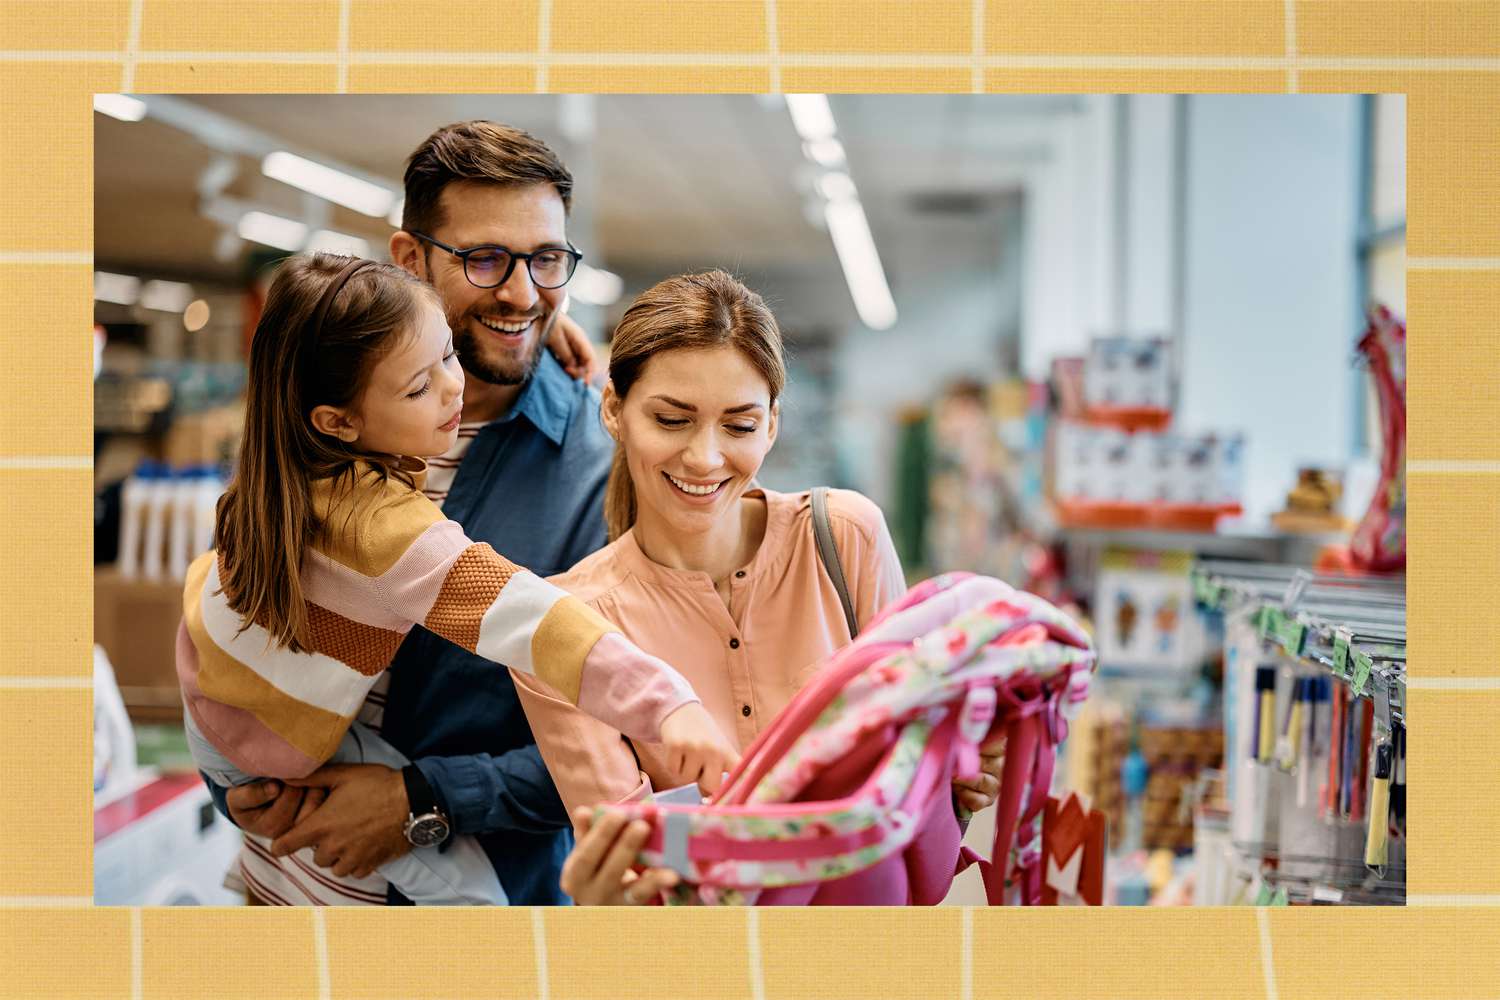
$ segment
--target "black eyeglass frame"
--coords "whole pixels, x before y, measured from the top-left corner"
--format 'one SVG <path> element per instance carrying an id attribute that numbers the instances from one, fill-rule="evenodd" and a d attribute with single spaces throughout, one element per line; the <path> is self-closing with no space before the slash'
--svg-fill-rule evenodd
<path id="1" fill-rule="evenodd" d="M 566 248 L 550 247 L 530 253 L 519 253 L 501 245 L 487 244 L 461 249 L 446 244 L 422 232 L 410 230 L 411 235 L 451 254 L 460 260 L 466 278 L 473 287 L 488 289 L 501 287 L 509 280 L 518 261 L 525 261 L 529 278 L 536 287 L 549 290 L 565 287 L 576 273 L 576 270 L 584 255 L 570 244 Z M 505 253 L 511 261 L 504 274 L 493 285 L 481 285 L 472 278 L 467 269 L 469 256 L 480 251 L 497 251 Z M 554 285 L 545 285 L 538 281 L 530 269 L 531 259 L 542 254 L 563 252 L 572 258 L 572 264 L 567 276 L 561 283 Z"/>

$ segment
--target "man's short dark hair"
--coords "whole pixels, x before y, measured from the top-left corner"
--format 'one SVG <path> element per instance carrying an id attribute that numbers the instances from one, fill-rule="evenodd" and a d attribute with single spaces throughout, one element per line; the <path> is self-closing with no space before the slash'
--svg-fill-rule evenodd
<path id="1" fill-rule="evenodd" d="M 552 184 L 563 202 L 565 213 L 571 206 L 572 176 L 554 152 L 542 141 L 520 129 L 483 120 L 476 120 L 443 126 L 426 139 L 409 158 L 404 176 L 405 200 L 402 217 L 403 230 L 431 233 L 445 222 L 440 201 L 443 190 L 452 182 L 469 181 L 509 187 Z"/>

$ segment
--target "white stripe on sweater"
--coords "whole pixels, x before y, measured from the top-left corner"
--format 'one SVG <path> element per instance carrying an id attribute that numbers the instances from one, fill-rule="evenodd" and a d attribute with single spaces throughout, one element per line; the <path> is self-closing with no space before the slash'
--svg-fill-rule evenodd
<path id="1" fill-rule="evenodd" d="M 228 606 L 220 588 L 217 564 L 210 566 L 201 596 L 203 624 L 213 642 L 221 650 L 289 697 L 343 717 L 353 716 L 377 678 L 364 676 L 336 659 L 317 653 L 297 653 L 286 647 L 276 646 L 271 636 L 263 627 L 253 624 L 237 635 L 242 618 Z"/>
<path id="2" fill-rule="evenodd" d="M 543 618 L 556 602 L 566 595 L 561 589 L 530 572 L 524 570 L 513 575 L 483 617 L 476 651 L 478 655 L 528 674 L 536 674 L 532 653 L 532 639 Z"/>

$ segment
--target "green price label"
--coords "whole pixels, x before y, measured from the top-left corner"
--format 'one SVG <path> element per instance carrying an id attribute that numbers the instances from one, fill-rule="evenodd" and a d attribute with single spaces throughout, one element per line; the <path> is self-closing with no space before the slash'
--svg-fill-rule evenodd
<path id="1" fill-rule="evenodd" d="M 1285 888 L 1278 888 L 1270 901 L 1270 905 L 1275 906 L 1288 906 L 1289 904 L 1287 892 Z"/>
<path id="2" fill-rule="evenodd" d="M 1333 651 L 1333 670 L 1340 678 L 1348 676 L 1348 667 L 1349 647 L 1348 640 L 1343 636 L 1336 633 Z"/>
<path id="3" fill-rule="evenodd" d="M 1363 695 L 1372 669 L 1372 662 L 1371 657 L 1356 649 L 1353 654 L 1355 673 L 1352 683 L 1356 697 Z"/>
<path id="4" fill-rule="evenodd" d="M 1263 638 L 1270 638 L 1276 633 L 1282 617 L 1281 613 L 1273 607 L 1266 606 L 1261 608 L 1257 614 L 1257 624 L 1259 635 Z"/>
<path id="5" fill-rule="evenodd" d="M 1300 656 L 1302 652 L 1302 644 L 1305 632 L 1305 626 L 1282 615 L 1277 630 L 1277 638 L 1287 653 L 1293 656 Z"/>

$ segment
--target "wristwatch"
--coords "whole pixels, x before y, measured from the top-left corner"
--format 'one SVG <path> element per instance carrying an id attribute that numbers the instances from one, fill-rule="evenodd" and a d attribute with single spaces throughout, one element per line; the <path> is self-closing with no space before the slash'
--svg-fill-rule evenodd
<path id="1" fill-rule="evenodd" d="M 409 814 L 402 830 L 406 838 L 414 847 L 428 847 L 440 845 L 449 837 L 451 830 L 449 821 L 438 808 L 435 794 L 422 772 L 413 764 L 409 764 L 401 769 L 409 805 Z"/>

